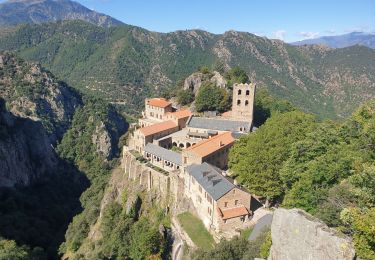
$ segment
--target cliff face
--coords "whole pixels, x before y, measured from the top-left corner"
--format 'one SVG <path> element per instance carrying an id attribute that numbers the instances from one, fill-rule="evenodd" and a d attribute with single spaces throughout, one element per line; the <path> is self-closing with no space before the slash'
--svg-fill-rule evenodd
<path id="1" fill-rule="evenodd" d="M 271 228 L 272 244 L 269 260 L 293 260 L 304 259 L 311 260 L 315 259 L 326 260 L 334 259 L 347 260 L 351 260 L 355 259 L 355 252 L 351 240 L 347 237 L 338 233 L 302 210 L 296 209 L 287 210 L 279 208 L 275 211 Z"/>
<path id="2" fill-rule="evenodd" d="M 0 96 L 7 101 L 7 106 L 12 114 L 19 117 L 41 122 L 47 132 L 51 142 L 54 143 L 60 139 L 69 126 L 75 110 L 81 103 L 80 96 L 63 82 L 59 81 L 49 72 L 45 70 L 38 64 L 25 62 L 17 58 L 12 53 L 0 53 Z"/>
<path id="3" fill-rule="evenodd" d="M 28 185 L 42 176 L 48 174 L 52 174 L 58 163 L 58 159 L 52 147 L 47 134 L 43 126 L 40 122 L 18 117 L 6 111 L 4 100 L 0 99 L 0 182 L 0 186 L 6 186 L 11 187 L 17 184 L 22 185 Z"/>

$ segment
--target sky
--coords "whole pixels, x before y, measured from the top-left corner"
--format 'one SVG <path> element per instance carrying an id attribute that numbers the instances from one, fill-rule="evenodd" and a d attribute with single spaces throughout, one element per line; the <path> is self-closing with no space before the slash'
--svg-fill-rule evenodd
<path id="1" fill-rule="evenodd" d="M 202 29 L 214 33 L 219 34 L 229 30 L 245 31 L 270 38 L 276 38 L 289 42 L 322 36 L 342 34 L 355 31 L 375 32 L 375 0 L 283 0 L 178 0 L 75 0 L 87 7 L 96 11 L 107 14 L 125 23 L 142 27 L 152 31 L 167 32 L 189 29 Z"/>

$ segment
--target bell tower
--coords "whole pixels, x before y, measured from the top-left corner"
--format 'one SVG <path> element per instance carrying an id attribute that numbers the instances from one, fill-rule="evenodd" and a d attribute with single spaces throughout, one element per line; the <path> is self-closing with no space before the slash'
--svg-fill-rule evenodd
<path id="1" fill-rule="evenodd" d="M 248 83 L 244 84 L 243 83 L 239 84 L 234 84 L 233 87 L 233 91 L 232 112 L 232 116 L 236 119 L 247 121 L 252 123 L 253 119 L 254 99 L 255 98 L 256 84 L 254 83 Z"/>

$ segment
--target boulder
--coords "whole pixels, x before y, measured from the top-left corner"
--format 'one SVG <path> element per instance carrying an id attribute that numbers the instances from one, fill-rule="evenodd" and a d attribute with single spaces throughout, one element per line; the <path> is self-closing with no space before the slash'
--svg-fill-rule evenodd
<path id="1" fill-rule="evenodd" d="M 339 233 L 322 222 L 300 209 L 291 209 L 289 210 L 280 208 L 275 211 L 271 228 L 272 244 L 269 260 L 313 260 L 317 259 L 322 260 L 350 260 L 355 259 L 355 251 L 350 238 L 344 235 Z"/>

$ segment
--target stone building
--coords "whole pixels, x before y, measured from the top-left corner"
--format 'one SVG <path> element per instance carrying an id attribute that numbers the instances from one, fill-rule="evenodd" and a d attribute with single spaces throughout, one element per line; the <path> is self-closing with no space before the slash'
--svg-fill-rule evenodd
<path id="1" fill-rule="evenodd" d="M 145 99 L 145 109 L 142 113 L 142 118 L 139 119 L 139 126 L 144 127 L 152 125 L 162 121 L 165 114 L 168 113 L 173 112 L 172 103 L 168 101 L 163 98 L 153 98 L 149 99 Z"/>
<path id="2" fill-rule="evenodd" d="M 237 186 L 228 178 L 224 176 L 219 169 L 207 163 L 203 163 L 201 164 L 193 164 L 186 167 L 184 176 L 185 180 L 185 196 L 188 196 L 192 201 L 200 218 L 207 228 L 219 231 L 229 230 L 235 228 L 242 228 L 248 224 L 248 221 L 252 213 L 250 209 L 251 199 L 251 194 Z"/>
<path id="3" fill-rule="evenodd" d="M 177 170 L 181 168 L 182 166 L 181 154 L 169 150 L 154 144 L 149 143 L 145 146 L 144 151 L 144 157 L 148 160 L 153 164 L 159 167 L 168 171 L 169 170 Z"/>
<path id="4" fill-rule="evenodd" d="M 251 83 L 247 84 L 234 84 L 233 87 L 233 96 L 231 116 L 233 118 L 244 120 L 250 122 L 251 124 L 253 120 L 254 98 L 255 98 L 256 84 L 254 83 Z"/>
<path id="5" fill-rule="evenodd" d="M 183 165 L 186 166 L 192 164 L 201 164 L 205 162 L 209 163 L 224 170 L 227 167 L 229 150 L 234 143 L 235 139 L 231 132 L 226 132 L 201 141 L 194 145 L 182 151 Z"/>
<path id="6" fill-rule="evenodd" d="M 129 143 L 130 148 L 142 153 L 146 144 L 151 143 L 156 139 L 166 136 L 179 130 L 179 127 L 174 121 L 170 120 L 151 125 L 135 130 L 133 136 L 131 139 Z"/>

